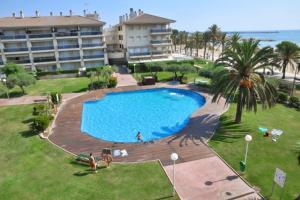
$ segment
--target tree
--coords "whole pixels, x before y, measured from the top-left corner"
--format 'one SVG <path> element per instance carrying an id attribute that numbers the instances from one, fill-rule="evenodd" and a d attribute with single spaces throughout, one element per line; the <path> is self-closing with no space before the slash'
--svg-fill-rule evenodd
<path id="1" fill-rule="evenodd" d="M 19 86 L 22 91 L 23 94 L 25 94 L 25 90 L 24 87 L 28 86 L 35 83 L 36 80 L 33 75 L 25 71 L 20 71 L 22 72 L 19 72 L 8 75 L 7 80 L 8 83 L 12 85 L 16 85 Z"/>
<path id="2" fill-rule="evenodd" d="M 175 53 L 177 49 L 178 39 L 179 31 L 177 29 L 173 29 L 172 32 L 171 37 L 174 47 Z"/>
<path id="3" fill-rule="evenodd" d="M 227 34 L 225 33 L 220 33 L 220 43 L 221 41 L 222 54 L 224 52 L 226 43 L 227 41 Z"/>
<path id="4" fill-rule="evenodd" d="M 207 46 L 210 40 L 210 33 L 208 32 L 204 32 L 203 35 L 203 43 L 204 47 L 203 58 L 206 59 L 206 56 Z"/>
<path id="5" fill-rule="evenodd" d="M 240 33 L 234 33 L 227 42 L 226 46 L 228 46 L 225 48 L 229 48 L 233 49 L 236 44 L 241 40 L 241 38 L 239 34 Z"/>
<path id="6" fill-rule="evenodd" d="M 4 95 L 8 96 L 6 97 L 9 98 L 9 90 L 7 86 L 6 88 L 6 85 L 4 83 L 0 82 L 0 96 Z"/>
<path id="7" fill-rule="evenodd" d="M 283 76 L 282 74 L 282 79 L 285 79 L 286 69 L 289 64 L 294 68 L 295 58 L 296 60 L 299 56 L 299 47 L 294 43 L 288 41 L 284 41 L 275 46 L 277 47 L 276 51 L 277 51 L 280 62 L 282 66 L 282 70 Z"/>
<path id="8" fill-rule="evenodd" d="M 199 32 L 198 31 L 193 34 L 193 39 L 195 44 L 196 52 L 196 57 L 199 57 L 199 49 L 203 39 L 203 35 Z"/>
<path id="9" fill-rule="evenodd" d="M 153 77 L 157 78 L 157 73 L 162 70 L 163 67 L 164 69 L 165 64 L 162 62 L 149 62 L 145 64 L 147 69 L 148 69 Z"/>
<path id="10" fill-rule="evenodd" d="M 214 57 L 215 47 L 217 45 L 220 35 L 221 31 L 219 27 L 215 24 L 210 27 L 209 28 L 210 37 L 212 44 L 212 61 L 214 61 Z"/>
<path id="11" fill-rule="evenodd" d="M 216 60 L 215 64 L 227 67 L 220 71 L 213 79 L 213 93 L 214 95 L 212 101 L 214 102 L 218 101 L 223 96 L 226 100 L 226 104 L 230 102 L 233 98 L 237 100 L 237 104 L 235 120 L 236 123 L 240 123 L 242 118 L 242 113 L 244 109 L 256 112 L 258 102 L 259 100 L 263 108 L 271 107 L 276 103 L 276 88 L 266 80 L 263 74 L 258 73 L 257 70 L 261 69 L 264 67 L 277 66 L 276 55 L 271 47 L 265 47 L 261 49 L 258 48 L 259 42 L 252 40 L 248 40 L 240 43 L 236 43 L 234 49 L 230 49 L 228 48 L 223 52 L 222 57 Z"/>
<path id="12" fill-rule="evenodd" d="M 22 72 L 26 72 L 26 71 L 23 66 L 10 62 L 9 62 L 7 63 L 6 63 L 4 67 L 0 70 L 6 75 L 7 78 L 10 74 L 14 74 Z"/>

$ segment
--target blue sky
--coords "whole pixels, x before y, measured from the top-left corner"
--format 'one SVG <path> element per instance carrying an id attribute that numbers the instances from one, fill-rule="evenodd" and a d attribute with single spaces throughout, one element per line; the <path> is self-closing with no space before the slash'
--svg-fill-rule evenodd
<path id="1" fill-rule="evenodd" d="M 114 24 L 118 21 L 118 16 L 128 11 L 131 6 L 136 9 L 141 8 L 145 12 L 173 19 L 177 21 L 172 27 L 182 30 L 193 31 L 197 30 L 202 31 L 206 30 L 211 24 L 218 24 L 223 30 L 228 31 L 259 30 L 277 30 L 300 29 L 300 0 L 0 0 L 0 16 L 10 16 L 14 11 L 18 14 L 20 10 L 23 10 L 26 16 L 34 15 L 35 10 L 39 10 L 41 15 L 49 15 L 50 10 L 58 15 L 61 10 L 66 15 L 71 8 L 75 14 L 82 14 L 84 9 L 92 12 L 95 10 L 100 13 L 103 21 L 107 22 L 107 25 Z"/>

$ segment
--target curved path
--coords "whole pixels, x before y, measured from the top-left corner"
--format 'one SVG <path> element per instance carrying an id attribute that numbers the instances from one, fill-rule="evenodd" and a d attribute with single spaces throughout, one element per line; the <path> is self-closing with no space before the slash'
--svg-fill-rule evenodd
<path id="1" fill-rule="evenodd" d="M 192 114 L 190 121 L 186 127 L 178 133 L 164 139 L 150 143 L 141 143 L 135 144 L 117 143 L 102 141 L 80 131 L 82 107 L 82 102 L 89 100 L 97 99 L 104 96 L 108 92 L 112 92 L 147 89 L 157 87 L 164 87 L 167 85 L 159 85 L 157 86 L 150 86 L 144 87 L 136 86 L 132 86 L 100 90 L 91 92 L 72 99 L 63 103 L 55 120 L 49 140 L 58 146 L 72 153 L 76 154 L 94 152 L 95 155 L 99 155 L 102 148 L 122 149 L 126 149 L 129 155 L 126 157 L 120 157 L 114 158 L 115 161 L 126 162 L 134 162 L 160 159 L 163 164 L 166 165 L 170 164 L 169 154 L 173 152 L 177 152 L 180 155 L 179 162 L 185 162 L 214 156 L 214 153 L 204 144 L 213 134 L 218 125 L 219 117 L 226 109 L 224 106 L 224 99 L 219 104 L 211 103 L 211 98 L 207 93 L 201 92 L 207 99 L 207 101 L 205 105 Z M 196 87 L 184 85 L 186 86 L 176 86 L 185 89 L 190 89 L 196 91 Z"/>

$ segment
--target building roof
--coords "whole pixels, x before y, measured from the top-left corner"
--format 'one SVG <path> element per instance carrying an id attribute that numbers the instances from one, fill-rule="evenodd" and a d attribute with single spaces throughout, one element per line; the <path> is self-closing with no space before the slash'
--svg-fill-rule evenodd
<path id="1" fill-rule="evenodd" d="M 105 23 L 96 19 L 80 16 L 75 15 L 71 16 L 50 16 L 30 17 L 26 17 L 22 18 L 18 17 L 8 17 L 0 18 L 0 28 L 20 28 L 41 27 L 49 27 L 70 26 L 91 25 L 104 25 Z"/>
<path id="2" fill-rule="evenodd" d="M 177 21 L 173 20 L 157 16 L 148 14 L 146 13 L 144 13 L 142 14 L 132 18 L 127 21 L 123 22 L 123 24 L 167 24 L 176 22 Z"/>

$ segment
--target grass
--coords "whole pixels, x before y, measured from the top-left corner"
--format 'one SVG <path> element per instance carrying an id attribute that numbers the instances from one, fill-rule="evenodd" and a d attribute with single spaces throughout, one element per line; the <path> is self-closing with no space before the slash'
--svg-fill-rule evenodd
<path id="1" fill-rule="evenodd" d="M 258 110 L 257 114 L 250 112 L 244 112 L 242 122 L 240 125 L 233 123 L 236 105 L 231 105 L 230 110 L 221 117 L 221 125 L 216 134 L 211 140 L 209 144 L 236 170 L 239 171 L 239 163 L 243 158 L 245 151 L 245 145 L 244 136 L 249 133 L 253 136 L 253 140 L 249 145 L 249 151 L 247 163 L 247 170 L 244 176 L 251 184 L 260 188 L 262 193 L 266 198 L 271 194 L 272 182 L 274 176 L 275 168 L 279 168 L 287 173 L 287 180 L 283 199 L 294 199 L 300 195 L 300 166 L 297 159 L 298 154 L 295 149 L 296 143 L 300 141 L 300 112 L 282 105 L 278 105 L 272 109 L 263 111 Z M 261 133 L 258 133 L 258 127 L 266 127 L 270 129 L 276 128 L 284 131 L 277 142 L 272 142 L 271 138 L 264 138 Z M 280 193 L 280 189 L 277 187 L 273 196 L 271 199 L 279 199 Z"/>
<path id="2" fill-rule="evenodd" d="M 0 107 L 0 164 L 1 168 L 0 185 L 0 199 L 4 200 L 25 199 L 73 199 L 141 199 L 179 199 L 170 197 L 172 193 L 172 187 L 166 176 L 160 166 L 157 162 L 134 164 L 114 164 L 109 168 L 100 169 L 97 174 L 90 173 L 87 166 L 78 165 L 73 163 L 74 158 L 45 141 L 36 136 L 32 135 L 28 123 L 31 119 L 32 105 L 25 105 L 19 106 Z"/>
<path id="3" fill-rule="evenodd" d="M 174 78 L 174 73 L 170 72 L 162 71 L 163 72 L 159 72 L 157 73 L 158 81 L 161 82 L 166 82 L 172 80 L 173 76 Z M 184 77 L 187 77 L 187 81 L 190 82 L 194 82 L 195 77 L 196 78 L 206 80 L 210 80 L 204 77 L 199 76 L 198 73 L 188 73 L 184 75 L 186 76 Z M 147 75 L 151 74 L 146 72 L 144 73 L 139 73 L 133 74 L 136 80 L 139 81 L 139 80 L 142 75 Z"/>
<path id="4" fill-rule="evenodd" d="M 26 87 L 25 90 L 28 95 L 45 95 L 46 92 L 50 92 L 55 91 L 53 92 L 70 93 L 74 93 L 86 91 L 90 82 L 90 80 L 86 77 L 81 77 L 77 78 L 66 78 L 56 79 L 38 80 L 37 79 L 36 84 Z M 11 90 L 10 91 L 11 96 L 22 96 L 20 87 L 16 87 Z M 2 97 L 6 97 L 5 95 Z"/>

